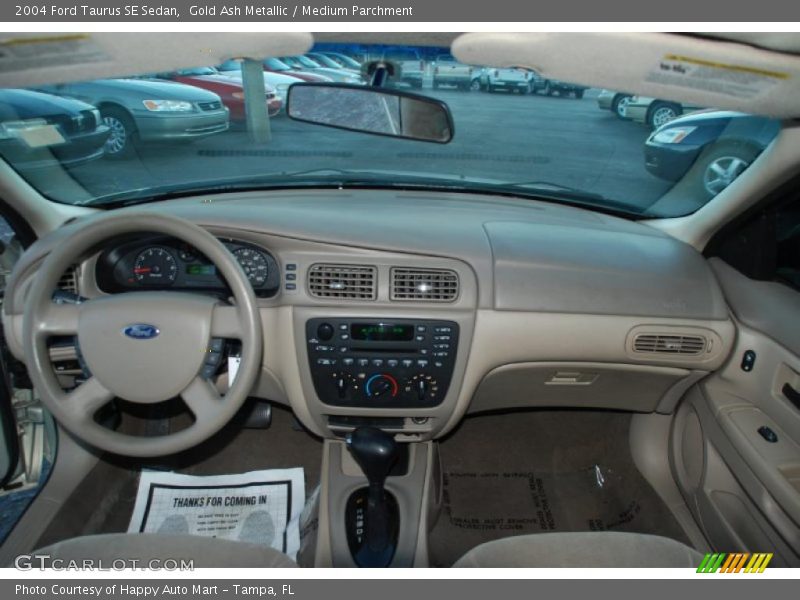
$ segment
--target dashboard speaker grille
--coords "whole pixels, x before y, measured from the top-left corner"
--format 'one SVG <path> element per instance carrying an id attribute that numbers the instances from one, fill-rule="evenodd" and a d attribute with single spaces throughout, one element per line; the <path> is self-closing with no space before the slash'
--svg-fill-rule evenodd
<path id="1" fill-rule="evenodd" d="M 457 273 L 451 270 L 436 269 L 406 268 L 396 267 L 391 269 L 391 300 L 400 301 L 417 301 L 450 302 L 455 301 L 459 293 L 459 279 Z"/>
<path id="2" fill-rule="evenodd" d="M 308 290 L 311 295 L 319 298 L 332 299 L 376 300 L 376 275 L 377 271 L 375 267 L 360 265 L 328 264 L 313 264 L 308 271 Z"/>
<path id="3" fill-rule="evenodd" d="M 75 294 L 78 294 L 77 273 L 77 268 L 74 264 L 66 270 L 62 275 L 57 284 L 57 289 Z"/>
<path id="4" fill-rule="evenodd" d="M 690 355 L 698 355 L 705 351 L 707 345 L 707 341 L 705 337 L 697 335 L 644 334 L 640 334 L 635 337 L 633 344 L 634 352 L 665 354 Z"/>

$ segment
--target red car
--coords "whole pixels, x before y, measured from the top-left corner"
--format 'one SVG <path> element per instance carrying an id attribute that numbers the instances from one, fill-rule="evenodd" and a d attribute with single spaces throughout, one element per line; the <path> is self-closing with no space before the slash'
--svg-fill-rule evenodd
<path id="1" fill-rule="evenodd" d="M 244 91 L 241 80 L 220 74 L 217 70 L 211 67 L 201 67 L 163 74 L 158 77 L 211 91 L 219 95 L 223 103 L 230 110 L 230 120 L 240 122 L 246 120 L 244 97 Z M 270 117 L 276 116 L 281 110 L 283 103 L 275 89 L 265 83 L 267 109 Z"/>
<path id="2" fill-rule="evenodd" d="M 323 83 L 332 81 L 332 79 L 320 74 L 314 74 L 307 71 L 296 70 L 277 58 L 268 58 L 263 60 L 263 68 L 265 72 L 274 73 L 299 79 L 306 82 Z M 218 66 L 218 70 L 224 72 L 233 72 L 240 71 L 241 67 L 241 59 L 229 59 Z"/>

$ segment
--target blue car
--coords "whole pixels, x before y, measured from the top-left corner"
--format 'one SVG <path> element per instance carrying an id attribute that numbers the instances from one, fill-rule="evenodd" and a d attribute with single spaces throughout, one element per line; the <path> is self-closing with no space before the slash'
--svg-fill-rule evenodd
<path id="1" fill-rule="evenodd" d="M 680 181 L 690 169 L 695 169 L 694 182 L 708 197 L 714 197 L 734 181 L 768 145 L 780 130 L 780 123 L 773 119 L 729 111 L 703 110 L 674 119 L 655 130 L 646 141 L 644 149 L 645 165 L 648 171 L 657 177 L 670 181 Z"/>
<path id="2" fill-rule="evenodd" d="M 57 166 L 73 166 L 102 157 L 111 130 L 102 123 L 99 111 L 93 106 L 79 101 L 23 89 L 2 89 L 0 93 L 0 155 L 17 168 L 24 171 Z"/>

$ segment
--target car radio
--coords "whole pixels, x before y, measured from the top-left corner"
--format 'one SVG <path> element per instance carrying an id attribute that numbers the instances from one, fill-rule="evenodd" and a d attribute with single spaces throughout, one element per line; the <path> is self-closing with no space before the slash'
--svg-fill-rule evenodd
<path id="1" fill-rule="evenodd" d="M 453 321 L 394 319 L 380 320 L 364 318 L 313 318 L 306 322 L 306 335 L 310 369 L 316 392 L 322 402 L 329 405 L 377 408 L 420 408 L 437 406 L 443 401 L 452 377 L 458 343 L 459 326 Z"/>

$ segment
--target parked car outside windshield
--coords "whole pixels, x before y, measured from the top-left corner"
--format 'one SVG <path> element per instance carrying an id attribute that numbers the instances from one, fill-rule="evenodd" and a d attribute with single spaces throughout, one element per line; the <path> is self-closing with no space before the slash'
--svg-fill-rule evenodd
<path id="1" fill-rule="evenodd" d="M 218 190 L 361 186 L 466 191 L 494 195 L 500 202 L 509 198 L 542 199 L 633 218 L 678 216 L 696 211 L 713 197 L 704 186 L 696 184 L 696 164 L 716 148 L 741 120 L 732 118 L 707 131 L 702 151 L 671 165 L 668 175 L 643 158 L 644 149 L 660 142 L 669 154 L 695 138 L 666 143 L 636 121 L 620 119 L 612 110 L 615 96 L 578 85 L 585 101 L 541 94 L 541 85 L 548 81 L 530 69 L 499 69 L 482 65 L 465 66 L 450 60 L 454 76 L 445 83 L 449 49 L 443 48 L 324 44 L 325 55 L 336 52 L 366 61 L 390 60 L 397 68 L 386 85 L 445 103 L 452 116 L 454 136 L 448 144 L 435 144 L 348 131 L 272 116 L 256 136 L 244 127 L 229 129 L 229 111 L 205 79 L 214 69 L 187 72 L 183 83 L 133 78 L 47 86 L 47 92 L 93 105 L 112 132 L 105 150 L 122 160 L 98 160 L 78 165 L 54 155 L 50 164 L 68 173 L 70 185 L 63 185 L 64 178 L 28 178 L 38 190 L 52 201 L 108 207 Z M 277 74 L 296 78 L 298 85 L 305 74 L 337 73 L 337 82 L 362 81 L 352 70 L 325 68 L 305 56 L 280 58 L 262 57 L 266 77 Z M 762 119 L 771 125 L 755 134 L 747 158 L 736 170 L 737 177 L 751 165 L 780 129 L 778 122 Z M 359 105 L 344 101 L 322 108 L 341 121 Z M 496 94 L 465 90 L 469 70 L 479 86 Z M 25 177 L 24 159 L 8 155 L 4 158 Z M 131 152 L 114 151 L 121 130 Z M 193 73 L 207 73 L 192 82 Z"/>
<path id="2" fill-rule="evenodd" d="M 0 155 L 22 172 L 56 166 L 73 167 L 102 157 L 111 130 L 103 124 L 99 110 L 93 106 L 79 101 L 28 90 L 4 89 L 0 91 Z"/>

